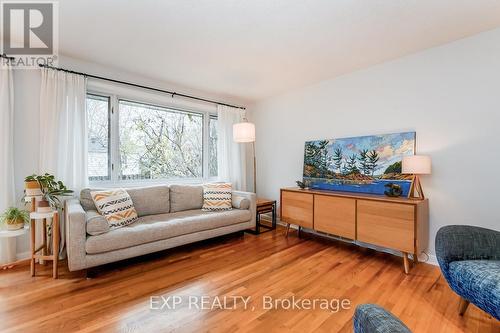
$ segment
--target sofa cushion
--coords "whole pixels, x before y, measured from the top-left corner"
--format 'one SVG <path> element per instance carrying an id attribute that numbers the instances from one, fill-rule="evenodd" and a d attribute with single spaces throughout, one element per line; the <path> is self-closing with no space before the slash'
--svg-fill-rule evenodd
<path id="1" fill-rule="evenodd" d="M 462 296 L 479 307 L 498 318 L 500 317 L 500 260 L 465 260 L 463 261 L 454 261 L 449 264 L 449 271 L 451 282 L 451 286 Z"/>
<path id="2" fill-rule="evenodd" d="M 111 190 L 95 191 L 90 192 L 99 213 L 105 217 L 109 224 L 111 229 L 121 228 L 134 222 L 138 219 L 138 216 L 131 199 L 126 190 L 122 189 L 109 189 Z"/>
<path id="3" fill-rule="evenodd" d="M 97 235 L 105 233 L 109 231 L 110 227 L 108 221 L 101 214 L 94 210 L 91 210 L 86 212 L 86 230 L 88 234 L 93 235 Z"/>
<path id="4" fill-rule="evenodd" d="M 241 209 L 249 209 L 250 207 L 250 200 L 249 200 L 246 198 L 245 197 L 232 194 L 232 205 L 234 208 Z"/>
<path id="5" fill-rule="evenodd" d="M 133 188 L 128 188 L 127 190 L 133 202 L 139 216 L 151 215 L 169 213 L 170 211 L 170 190 L 168 186 L 164 185 L 160 186 L 145 187 Z"/>
<path id="6" fill-rule="evenodd" d="M 85 211 L 97 211 L 97 209 L 90 193 L 91 191 L 102 190 L 104 189 L 100 188 L 86 188 L 81 190 L 80 195 L 80 203 Z"/>
<path id="7" fill-rule="evenodd" d="M 203 185 L 170 185 L 170 210 L 172 213 L 189 210 L 201 209 L 203 205 Z"/>
<path id="8" fill-rule="evenodd" d="M 167 214 L 153 215 L 142 217 L 136 222 L 125 227 L 111 231 L 107 233 L 95 236 L 88 236 L 86 243 L 86 252 L 89 254 L 96 254 L 156 241 L 183 235 L 245 222 L 250 221 L 252 217 L 249 210 L 236 210 L 217 212 L 205 212 L 200 209 Z"/>
<path id="9" fill-rule="evenodd" d="M 159 186 L 128 188 L 126 190 L 130 196 L 137 212 L 138 216 L 142 216 L 167 213 L 170 213 L 170 191 L 168 186 L 164 185 Z M 81 191 L 80 196 L 80 202 L 85 211 L 97 210 L 97 209 L 90 194 L 91 191 L 103 190 L 101 189 L 92 189 L 86 188 Z"/>
<path id="10" fill-rule="evenodd" d="M 210 184 L 203 184 L 203 204 L 202 209 L 205 211 L 217 211 L 232 210 L 232 187 L 231 183 L 212 183 Z"/>

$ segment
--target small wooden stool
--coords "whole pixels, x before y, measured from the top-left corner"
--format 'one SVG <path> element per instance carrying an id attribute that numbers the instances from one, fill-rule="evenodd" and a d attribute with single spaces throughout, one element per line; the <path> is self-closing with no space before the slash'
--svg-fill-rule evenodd
<path id="1" fill-rule="evenodd" d="M 34 212 L 30 213 L 31 225 L 30 223 L 31 239 L 31 277 L 35 276 L 35 259 L 53 261 L 53 278 L 58 279 L 58 261 L 60 237 L 59 224 L 59 216 L 57 211 L 51 211 L 53 212 L 42 213 Z M 36 248 L 36 227 L 37 221 L 43 221 L 43 231 L 42 235 L 43 239 L 43 243 L 40 247 Z M 52 219 L 52 249 L 53 253 L 50 255 L 48 254 L 47 231 L 47 219 Z M 43 254 L 38 254 L 41 250 Z"/>

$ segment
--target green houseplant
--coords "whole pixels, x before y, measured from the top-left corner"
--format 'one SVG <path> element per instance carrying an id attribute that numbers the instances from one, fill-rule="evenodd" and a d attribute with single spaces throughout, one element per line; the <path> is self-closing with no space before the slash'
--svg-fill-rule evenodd
<path id="1" fill-rule="evenodd" d="M 38 201 L 38 206 L 37 211 L 42 212 L 50 211 L 52 209 L 57 209 L 61 208 L 61 201 L 59 197 L 63 196 L 67 196 L 71 195 L 74 191 L 67 189 L 67 188 L 62 181 L 55 180 L 55 176 L 48 173 L 43 174 L 45 175 L 38 175 L 34 174 L 25 178 L 25 181 L 35 181 L 39 184 L 41 191 L 42 199 Z"/>
<path id="2" fill-rule="evenodd" d="M 15 230 L 22 229 L 25 224 L 29 222 L 29 214 L 27 211 L 14 207 L 10 207 L 4 211 L 4 212 L 0 217 L 0 222 L 5 224 L 8 230 Z"/>

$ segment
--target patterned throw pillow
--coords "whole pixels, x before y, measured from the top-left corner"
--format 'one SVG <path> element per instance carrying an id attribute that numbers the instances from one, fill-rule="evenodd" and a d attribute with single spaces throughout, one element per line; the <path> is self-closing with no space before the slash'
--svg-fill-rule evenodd
<path id="1" fill-rule="evenodd" d="M 213 183 L 203 185 L 203 201 L 204 199 L 202 210 L 207 211 L 217 211 L 232 210 L 232 187 L 231 183 Z"/>
<path id="2" fill-rule="evenodd" d="M 138 219 L 138 216 L 131 199 L 126 190 L 122 189 L 112 189 L 114 190 L 94 191 L 90 193 L 97 209 L 106 219 L 110 225 L 110 229 L 116 229 L 130 224 L 134 222 Z"/>

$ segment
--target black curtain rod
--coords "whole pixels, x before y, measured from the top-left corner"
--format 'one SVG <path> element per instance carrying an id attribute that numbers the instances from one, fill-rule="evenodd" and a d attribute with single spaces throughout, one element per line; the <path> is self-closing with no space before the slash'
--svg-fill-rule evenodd
<path id="1" fill-rule="evenodd" d="M 55 67 L 43 64 L 39 64 L 39 67 L 48 68 L 55 70 L 61 71 L 74 74 L 82 75 L 86 77 L 97 79 L 135 87 L 150 90 L 167 94 L 173 97 L 178 96 L 184 98 L 196 100 L 214 104 L 236 108 L 246 110 L 246 108 L 241 106 L 237 106 L 208 99 L 198 97 L 180 93 L 165 90 L 152 87 L 145 86 L 133 83 L 99 76 L 75 71 L 69 70 L 62 68 Z"/>

